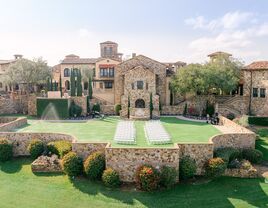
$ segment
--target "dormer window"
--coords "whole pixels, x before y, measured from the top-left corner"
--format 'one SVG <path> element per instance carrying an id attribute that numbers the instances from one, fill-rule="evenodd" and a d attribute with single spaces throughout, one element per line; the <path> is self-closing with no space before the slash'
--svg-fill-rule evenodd
<path id="1" fill-rule="evenodd" d="M 137 89 L 142 90 L 143 88 L 143 81 L 137 81 Z"/>

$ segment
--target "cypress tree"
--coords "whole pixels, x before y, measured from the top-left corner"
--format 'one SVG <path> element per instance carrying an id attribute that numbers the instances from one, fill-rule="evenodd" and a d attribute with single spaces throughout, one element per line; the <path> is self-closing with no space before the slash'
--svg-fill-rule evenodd
<path id="1" fill-rule="evenodd" d="M 51 77 L 50 82 L 50 91 L 53 91 L 53 82 Z"/>
<path id="2" fill-rule="evenodd" d="M 71 91 L 71 96 L 74 96 L 72 97 L 76 96 L 75 78 L 73 68 L 71 71 L 70 83 Z"/>
<path id="3" fill-rule="evenodd" d="M 47 81 L 47 88 L 46 86 L 47 91 L 50 91 L 50 78 L 48 78 Z"/>
<path id="4" fill-rule="evenodd" d="M 59 83 L 59 87 L 61 98 L 62 96 L 62 82 L 61 73 L 60 76 Z"/>
<path id="5" fill-rule="evenodd" d="M 89 76 L 89 82 L 88 89 L 88 93 L 89 99 L 92 99 L 92 93 L 93 95 L 92 88 L 92 78 L 93 77 Z"/>
<path id="6" fill-rule="evenodd" d="M 82 96 L 82 83 L 81 85 L 82 80 L 81 76 L 81 72 L 79 69 L 77 72 L 77 96 Z"/>
<path id="7" fill-rule="evenodd" d="M 150 95 L 150 118 L 152 119 L 153 105 L 152 96 L 152 92 Z"/>
<path id="8" fill-rule="evenodd" d="M 57 91 L 58 89 L 57 88 L 57 84 L 55 79 L 54 84 L 54 90 L 52 91 Z"/>

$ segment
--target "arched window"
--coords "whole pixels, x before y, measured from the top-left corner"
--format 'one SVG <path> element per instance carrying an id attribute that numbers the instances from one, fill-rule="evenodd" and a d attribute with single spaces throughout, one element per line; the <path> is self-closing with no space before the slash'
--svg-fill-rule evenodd
<path id="1" fill-rule="evenodd" d="M 65 68 L 64 71 L 64 77 L 70 77 L 70 69 L 69 68 Z"/>
<path id="2" fill-rule="evenodd" d="M 78 71 L 80 71 L 76 68 L 73 69 L 74 75 L 74 76 L 78 76 Z"/>
<path id="3" fill-rule="evenodd" d="M 145 108 L 145 101 L 142 99 L 137 99 L 135 102 L 135 108 Z"/>
<path id="4" fill-rule="evenodd" d="M 88 85 L 89 87 L 88 83 L 89 82 L 84 82 L 84 90 L 88 90 Z"/>
<path id="5" fill-rule="evenodd" d="M 65 88 L 66 90 L 70 90 L 70 83 L 67 79 L 65 82 Z"/>

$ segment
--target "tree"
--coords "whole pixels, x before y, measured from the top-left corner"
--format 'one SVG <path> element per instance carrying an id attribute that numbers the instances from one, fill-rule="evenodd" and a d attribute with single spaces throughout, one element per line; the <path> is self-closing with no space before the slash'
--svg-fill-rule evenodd
<path id="1" fill-rule="evenodd" d="M 61 98 L 62 96 L 62 80 L 61 75 L 60 73 L 59 83 L 59 87 Z"/>
<path id="2" fill-rule="evenodd" d="M 50 78 L 47 78 L 47 91 L 50 91 L 51 87 L 50 86 Z"/>
<path id="3" fill-rule="evenodd" d="M 81 72 L 79 69 L 77 72 L 77 96 L 82 96 L 82 82 L 81 84 L 82 81 Z"/>
<path id="4" fill-rule="evenodd" d="M 42 58 L 34 59 L 33 61 L 26 59 L 22 58 L 22 59 L 17 60 L 9 66 L 6 75 L 6 83 L 14 85 L 17 84 L 21 85 L 20 84 L 25 86 L 25 92 L 28 93 L 32 91 L 33 91 L 33 86 L 35 86 L 39 84 L 44 84 L 46 83 L 48 78 L 52 76 L 52 71 L 50 67 L 48 66 L 46 61 L 42 60 Z"/>
<path id="5" fill-rule="evenodd" d="M 89 77 L 89 81 L 88 79 L 89 83 L 88 88 L 88 93 L 89 99 L 92 99 L 93 92 L 92 87 L 92 77 Z"/>
<path id="6" fill-rule="evenodd" d="M 153 108 L 154 110 L 152 98 L 152 93 L 150 93 L 150 117 L 152 120 Z"/>
<path id="7" fill-rule="evenodd" d="M 58 91 L 56 79 L 54 82 L 53 88 L 54 87 L 53 91 Z"/>
<path id="8" fill-rule="evenodd" d="M 54 90 L 53 85 L 53 81 L 51 77 L 50 82 L 50 91 L 53 91 Z"/>
<path id="9" fill-rule="evenodd" d="M 73 69 L 71 71 L 70 84 L 71 96 L 76 96 L 76 92 L 75 79 L 75 75 Z"/>

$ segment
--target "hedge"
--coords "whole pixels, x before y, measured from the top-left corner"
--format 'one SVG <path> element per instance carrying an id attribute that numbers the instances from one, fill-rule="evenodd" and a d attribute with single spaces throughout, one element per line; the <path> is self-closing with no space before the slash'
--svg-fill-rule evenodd
<path id="1" fill-rule="evenodd" d="M 250 124 L 264 126 L 268 126 L 268 117 L 248 117 L 248 123 Z"/>
<path id="2" fill-rule="evenodd" d="M 49 104 L 52 104 L 57 112 L 60 119 L 64 119 L 69 118 L 69 108 L 70 104 L 68 99 L 63 99 L 65 98 L 59 99 L 54 99 L 44 98 L 41 98 L 37 99 L 37 116 L 41 118 L 46 109 Z"/>

